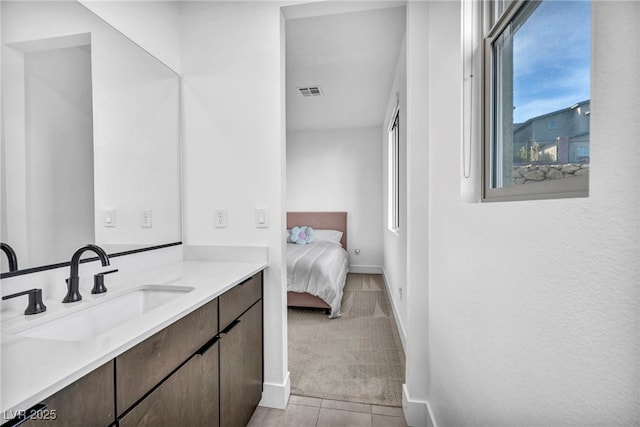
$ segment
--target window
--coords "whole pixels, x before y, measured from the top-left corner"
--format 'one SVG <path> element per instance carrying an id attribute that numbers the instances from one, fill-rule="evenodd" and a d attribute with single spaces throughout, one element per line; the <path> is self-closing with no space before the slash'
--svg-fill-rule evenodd
<path id="1" fill-rule="evenodd" d="M 484 175 L 483 200 L 490 201 L 575 197 L 588 196 L 589 149 L 591 22 L 591 1 L 560 1 L 556 0 L 520 1 L 485 2 L 483 11 L 493 22 L 484 37 L 484 117 L 483 121 Z"/>
<path id="2" fill-rule="evenodd" d="M 389 199 L 388 226 L 391 231 L 398 231 L 400 228 L 400 142 L 400 118 L 399 111 L 397 108 L 392 116 L 393 118 L 389 127 L 389 133 L 388 138 L 389 150 L 388 157 L 389 161 L 388 165 L 389 183 Z"/>

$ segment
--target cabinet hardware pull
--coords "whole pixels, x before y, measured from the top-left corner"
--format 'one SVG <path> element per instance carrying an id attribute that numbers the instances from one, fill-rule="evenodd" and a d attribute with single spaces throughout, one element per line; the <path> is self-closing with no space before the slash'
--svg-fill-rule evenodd
<path id="1" fill-rule="evenodd" d="M 201 356 L 209 350 L 219 339 L 219 338 L 216 334 L 216 336 L 212 338 L 207 342 L 199 349 L 196 352 L 197 355 Z"/>
<path id="2" fill-rule="evenodd" d="M 47 408 L 47 405 L 43 403 L 39 403 L 25 411 L 13 411 L 15 417 L 0 426 L 3 427 L 16 427 L 20 425 L 34 417 L 37 413 L 41 412 Z M 7 415 L 7 413 L 4 414 Z"/>
<path id="3" fill-rule="evenodd" d="M 251 277 L 247 279 L 246 279 L 237 285 L 242 286 L 243 286 L 248 283 L 255 278 L 255 275 Z"/>
<path id="4" fill-rule="evenodd" d="M 229 333 L 235 326 L 240 323 L 240 319 L 236 319 L 230 324 L 222 331 L 221 330 L 220 335 L 224 335 Z"/>

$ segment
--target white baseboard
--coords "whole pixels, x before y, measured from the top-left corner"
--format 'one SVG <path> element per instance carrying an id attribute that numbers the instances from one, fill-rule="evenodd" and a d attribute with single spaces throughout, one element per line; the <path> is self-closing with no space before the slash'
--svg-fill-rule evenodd
<path id="1" fill-rule="evenodd" d="M 402 402 L 403 410 L 408 427 L 437 427 L 430 407 L 427 401 L 413 400 L 412 401 L 405 383 L 402 387 Z"/>
<path id="2" fill-rule="evenodd" d="M 390 300 L 394 317 L 404 351 L 406 356 L 406 332 L 400 316 L 396 302 L 392 294 L 387 278 L 386 273 L 382 267 L 383 272 L 382 274 L 387 294 Z"/>
<path id="3" fill-rule="evenodd" d="M 262 398 L 258 406 L 280 409 L 286 409 L 290 394 L 290 376 L 288 371 L 284 384 L 269 383 L 265 382 L 263 386 Z"/>
<path id="4" fill-rule="evenodd" d="M 349 273 L 372 274 L 383 274 L 383 270 L 382 266 L 368 265 L 349 265 Z"/>

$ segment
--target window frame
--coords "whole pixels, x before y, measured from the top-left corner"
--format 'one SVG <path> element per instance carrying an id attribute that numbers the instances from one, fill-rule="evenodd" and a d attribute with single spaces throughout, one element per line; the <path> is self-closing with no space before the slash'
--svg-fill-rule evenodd
<path id="1" fill-rule="evenodd" d="M 389 146 L 388 157 L 388 172 L 389 192 L 388 201 L 389 205 L 388 214 L 388 229 L 393 232 L 398 233 L 400 230 L 400 155 L 400 113 L 399 104 L 394 108 L 388 128 L 388 142 Z"/>
<path id="2" fill-rule="evenodd" d="M 488 30 L 483 32 L 485 34 L 482 41 L 482 89 L 481 94 L 482 116 L 481 120 L 483 128 L 482 135 L 482 202 L 495 202 L 568 198 L 589 197 L 589 175 L 549 181 L 543 181 L 528 185 L 514 185 L 498 188 L 491 188 L 494 171 L 494 165 L 495 147 L 494 134 L 497 128 L 496 121 L 496 107 L 494 99 L 498 76 L 495 72 L 495 56 L 493 52 L 493 44 L 518 14 L 527 4 L 539 0 L 510 0 L 499 17 L 498 12 L 493 2 L 485 0 L 482 10 L 484 17 L 480 20 Z M 593 85 L 591 76 L 590 85 Z"/>

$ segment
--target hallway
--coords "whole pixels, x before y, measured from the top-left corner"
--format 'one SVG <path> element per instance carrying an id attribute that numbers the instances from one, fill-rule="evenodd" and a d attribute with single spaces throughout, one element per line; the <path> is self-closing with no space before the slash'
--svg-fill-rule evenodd
<path id="1" fill-rule="evenodd" d="M 291 375 L 291 394 L 296 395 L 377 405 L 400 407 L 402 403 L 402 385 L 404 381 L 404 353 L 382 275 L 348 273 L 342 303 L 342 317 L 328 320 L 323 310 L 288 308 L 289 368 Z"/>

